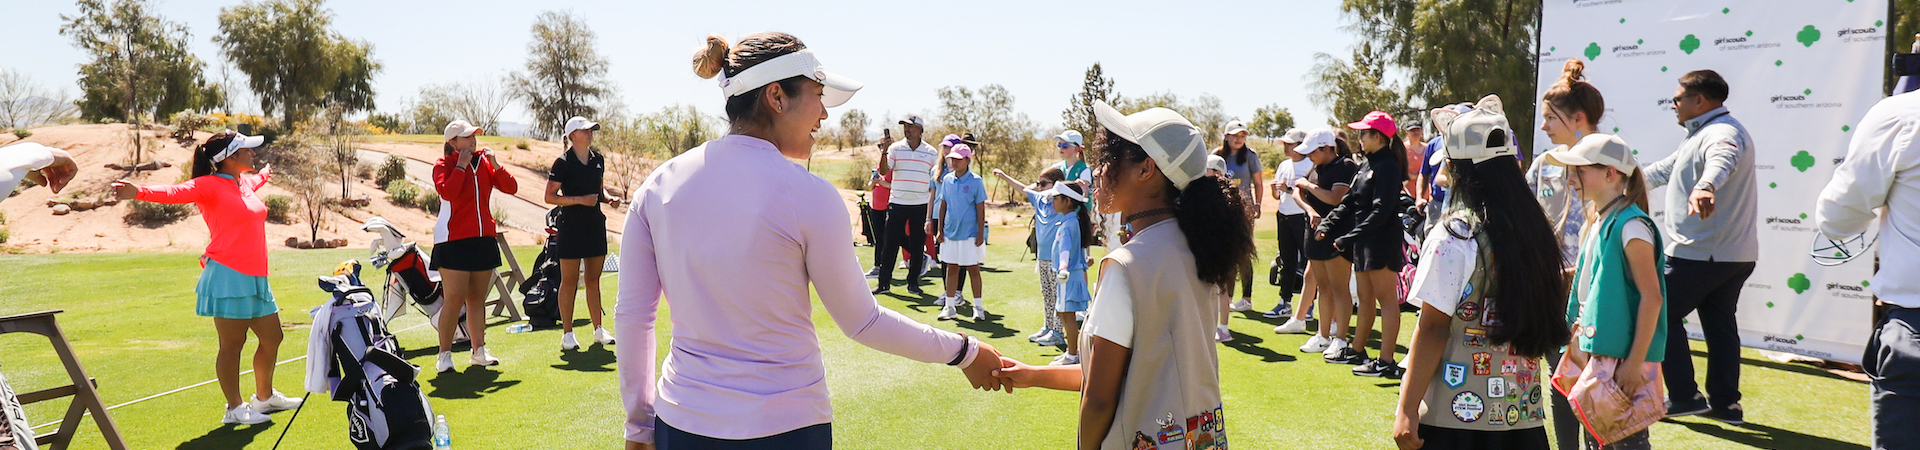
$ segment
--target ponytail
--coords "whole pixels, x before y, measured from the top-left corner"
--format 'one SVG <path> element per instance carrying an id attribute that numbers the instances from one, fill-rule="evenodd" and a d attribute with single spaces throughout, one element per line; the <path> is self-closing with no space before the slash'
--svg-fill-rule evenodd
<path id="1" fill-rule="evenodd" d="M 194 153 L 190 173 L 195 178 L 212 174 L 218 170 L 218 164 L 211 158 L 229 146 L 234 138 L 233 134 L 222 132 L 212 136 L 204 143 L 197 147 Z"/>
<path id="2" fill-rule="evenodd" d="M 1188 184 L 1184 190 L 1175 187 L 1171 180 L 1165 182 L 1162 195 L 1167 199 L 1194 258 L 1198 278 L 1207 284 L 1224 289 L 1230 287 L 1238 273 L 1239 265 L 1254 253 L 1252 226 L 1238 191 L 1218 177 L 1202 176 Z M 1138 164 L 1150 158 L 1142 147 L 1109 131 L 1103 131 L 1095 142 L 1094 150 L 1099 164 L 1109 167 Z M 1105 172 L 1109 178 L 1120 171 L 1110 170 Z"/>
<path id="3" fill-rule="evenodd" d="M 807 49 L 806 45 L 793 35 L 779 32 L 761 32 L 749 35 L 732 44 L 718 34 L 709 35 L 700 46 L 695 49 L 692 58 L 693 71 L 701 78 L 711 78 L 723 74 L 729 77 L 736 76 L 747 69 L 777 57 Z M 744 93 L 727 98 L 724 108 L 729 121 L 737 125 L 764 126 L 771 124 L 773 112 L 761 101 L 767 87 L 763 86 Z M 790 99 L 800 95 L 804 76 L 794 76 L 777 82 Z"/>
<path id="4" fill-rule="evenodd" d="M 1598 89 L 1588 82 L 1584 76 L 1584 63 L 1576 58 L 1571 58 L 1564 64 L 1562 76 L 1541 96 L 1548 109 L 1565 119 L 1568 111 L 1585 113 L 1587 125 L 1597 127 L 1605 111 L 1604 99 Z"/>

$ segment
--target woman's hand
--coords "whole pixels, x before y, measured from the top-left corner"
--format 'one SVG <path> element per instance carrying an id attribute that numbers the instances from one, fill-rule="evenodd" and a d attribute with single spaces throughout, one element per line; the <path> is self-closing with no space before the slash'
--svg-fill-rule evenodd
<path id="1" fill-rule="evenodd" d="M 1306 179 L 1307 178 L 1302 177 L 1294 180 L 1293 185 L 1296 188 L 1305 189 L 1309 189 L 1315 187 L 1311 182 Z"/>
<path id="2" fill-rule="evenodd" d="M 117 180 L 111 183 L 115 196 L 119 200 L 131 200 L 136 198 L 138 193 L 138 189 L 135 185 L 125 180 Z"/>
<path id="3" fill-rule="evenodd" d="M 932 235 L 937 234 L 938 230 L 936 225 L 936 221 L 928 221 L 924 226 L 926 234 Z M 935 241 L 938 242 L 944 242 L 943 236 L 942 239 Z"/>
<path id="4" fill-rule="evenodd" d="M 54 158 L 54 162 L 43 168 L 28 173 L 27 178 L 36 184 L 47 186 L 51 192 L 56 194 L 60 193 L 75 176 L 79 168 L 68 152 L 58 149 L 51 149 L 50 152 Z"/>
<path id="5" fill-rule="evenodd" d="M 607 196 L 607 201 L 611 207 L 618 209 L 622 203 L 622 199 L 617 196 L 612 196 Z"/>
<path id="6" fill-rule="evenodd" d="M 1003 170 L 996 168 L 991 171 L 992 174 L 996 176 L 1002 176 L 1002 177 L 1006 176 L 1006 175 Z"/>
<path id="7" fill-rule="evenodd" d="M 1409 415 L 1404 411 L 1397 413 L 1393 423 L 1393 437 L 1399 449 L 1406 450 L 1414 450 L 1423 447 L 1425 441 L 1418 436 L 1418 419 Z"/>
<path id="8" fill-rule="evenodd" d="M 974 341 L 978 348 L 977 353 L 972 363 L 961 369 L 974 388 L 992 391 L 1004 389 L 1010 393 L 1015 386 L 1005 385 L 1002 379 L 996 375 L 997 370 L 1001 367 L 1003 358 L 995 348 L 986 342 Z"/>

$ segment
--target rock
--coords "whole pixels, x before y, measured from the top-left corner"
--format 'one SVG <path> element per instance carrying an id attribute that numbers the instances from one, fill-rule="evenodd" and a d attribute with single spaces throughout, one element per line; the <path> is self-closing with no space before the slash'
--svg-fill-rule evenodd
<path id="1" fill-rule="evenodd" d="M 103 200 L 101 204 L 103 206 L 112 206 L 116 205 L 121 201 L 116 197 L 108 197 Z"/>
<path id="2" fill-rule="evenodd" d="M 60 199 L 48 199 L 46 202 L 46 206 L 51 207 L 65 203 L 65 201 Z"/>
<path id="3" fill-rule="evenodd" d="M 100 207 L 100 201 L 96 199 L 79 199 L 70 204 L 70 207 L 75 211 L 87 211 Z"/>
<path id="4" fill-rule="evenodd" d="M 337 238 L 332 240 L 332 248 L 341 248 L 347 245 L 347 240 L 343 238 Z"/>
<path id="5" fill-rule="evenodd" d="M 302 249 L 309 249 L 313 248 L 310 242 L 301 241 L 296 243 L 295 248 Z"/>
<path id="6" fill-rule="evenodd" d="M 72 212 L 72 208 L 70 206 L 63 204 L 55 205 L 52 209 L 52 213 L 57 216 L 62 215 L 66 215 Z"/>
<path id="7" fill-rule="evenodd" d="M 287 247 L 298 248 L 299 240 L 295 237 L 290 237 L 286 239 L 285 244 Z"/>

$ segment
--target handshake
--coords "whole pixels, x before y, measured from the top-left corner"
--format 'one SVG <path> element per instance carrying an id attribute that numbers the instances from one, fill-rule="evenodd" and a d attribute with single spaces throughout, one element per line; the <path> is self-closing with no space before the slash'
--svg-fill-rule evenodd
<path id="1" fill-rule="evenodd" d="M 1080 382 L 1077 367 L 1070 374 L 1062 373 L 1058 370 L 1044 370 L 1053 366 L 1042 367 L 1030 366 L 1008 357 L 1002 356 L 994 347 L 984 342 L 978 342 L 978 353 L 972 363 L 961 368 L 973 388 L 991 391 L 1000 390 L 1010 393 L 1016 388 L 1045 387 L 1066 390 L 1076 390 Z"/>

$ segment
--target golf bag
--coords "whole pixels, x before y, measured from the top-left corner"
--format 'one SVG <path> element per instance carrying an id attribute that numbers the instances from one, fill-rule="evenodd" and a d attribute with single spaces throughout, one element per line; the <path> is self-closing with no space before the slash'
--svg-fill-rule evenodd
<path id="1" fill-rule="evenodd" d="M 562 276 L 559 261 L 553 257 L 556 240 L 550 237 L 533 262 L 533 269 L 528 278 L 517 287 L 522 296 L 522 311 L 527 316 L 529 325 L 536 329 L 542 329 L 558 327 L 560 318 L 557 297 Z M 557 235 L 556 218 L 557 209 L 548 214 L 548 230 L 549 236 Z"/>
<path id="2" fill-rule="evenodd" d="M 1404 269 L 1397 276 L 1397 291 L 1398 297 L 1403 306 L 1417 306 L 1409 302 L 1413 281 L 1418 270 L 1420 248 L 1426 235 L 1420 234 L 1429 219 L 1421 208 L 1416 206 L 1412 197 L 1402 191 L 1400 201 L 1403 208 L 1399 215 L 1403 225 L 1403 250 L 1405 261 Z"/>
<path id="3" fill-rule="evenodd" d="M 37 448 L 35 436 L 27 419 L 22 405 L 3 374 L 0 374 L 0 450 L 33 450 Z"/>
<path id="4" fill-rule="evenodd" d="M 386 272 L 386 282 L 379 302 L 383 320 L 390 320 L 404 313 L 404 307 L 410 299 L 416 310 L 428 317 L 429 323 L 437 329 L 439 322 L 438 314 L 443 305 L 440 300 L 444 297 L 439 276 L 431 267 L 429 256 L 414 243 L 402 241 L 407 237 L 382 218 L 374 217 L 363 225 L 363 230 L 377 233 L 381 236 L 371 244 L 372 255 L 371 262 L 377 268 L 384 268 Z M 462 311 L 455 333 L 455 342 L 467 340 L 466 311 Z"/>
<path id="5" fill-rule="evenodd" d="M 416 379 L 419 369 L 404 360 L 397 339 L 387 328 L 371 291 L 359 281 L 359 263 L 351 260 L 344 274 L 319 278 L 319 288 L 332 294 L 334 299 L 314 311 L 315 324 L 326 328 L 314 330 L 315 342 L 310 343 L 308 388 L 311 393 L 317 385 L 330 392 L 332 400 L 347 402 L 348 438 L 355 448 L 363 450 L 425 450 L 431 448 L 433 411 Z M 316 383 L 315 373 L 324 373 L 324 384 Z"/>

